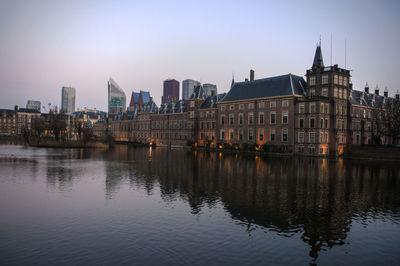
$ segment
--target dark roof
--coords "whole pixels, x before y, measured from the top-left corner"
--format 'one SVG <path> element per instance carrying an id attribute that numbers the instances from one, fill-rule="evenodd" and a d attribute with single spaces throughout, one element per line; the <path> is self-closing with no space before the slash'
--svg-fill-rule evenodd
<path id="1" fill-rule="evenodd" d="M 85 113 L 86 114 L 88 119 L 96 119 L 100 117 L 105 117 L 106 115 L 106 113 L 101 111 L 95 111 L 97 112 L 91 111 L 87 111 L 86 113 L 83 109 L 82 111 L 77 111 L 73 112 L 72 116 L 75 118 L 84 118 Z"/>
<path id="2" fill-rule="evenodd" d="M 384 107 L 387 102 L 393 100 L 393 98 L 389 97 L 385 97 L 381 95 L 377 95 L 372 93 L 367 93 L 363 91 L 352 90 L 349 100 L 352 105 L 364 106 L 367 107 L 380 108 Z"/>
<path id="3" fill-rule="evenodd" d="M 0 116 L 3 116 L 3 113 L 7 114 L 6 115 L 6 117 L 11 117 L 15 115 L 16 115 L 16 114 L 15 110 L 9 109 L 0 109 Z"/>
<path id="4" fill-rule="evenodd" d="M 312 68 L 313 69 L 320 67 L 324 67 L 324 65 L 322 55 L 321 47 L 319 44 L 316 49 L 316 50 L 313 63 Z"/>
<path id="5" fill-rule="evenodd" d="M 20 108 L 18 108 L 17 112 L 30 113 L 40 113 L 40 111 L 36 109 Z"/>
<path id="6" fill-rule="evenodd" d="M 206 94 L 202 85 L 198 85 L 194 87 L 192 95 L 191 94 L 190 99 L 204 99 L 206 96 Z"/>
<path id="7" fill-rule="evenodd" d="M 222 93 L 224 94 L 220 94 L 212 96 L 208 96 L 201 105 L 200 108 L 201 109 L 217 108 L 217 107 L 216 103 L 221 101 L 226 95 L 226 93 Z"/>
<path id="8" fill-rule="evenodd" d="M 305 95 L 306 83 L 302 77 L 291 74 L 250 81 L 234 83 L 227 95 L 223 98 L 222 102 L 240 100 L 259 98 L 278 96 L 299 94 L 297 95 Z"/>
<path id="9" fill-rule="evenodd" d="M 167 114 L 174 113 L 180 113 L 187 112 L 187 100 L 181 100 L 173 102 L 168 102 L 164 104 L 161 105 L 159 109 L 159 114 L 164 114 L 169 113 Z"/>

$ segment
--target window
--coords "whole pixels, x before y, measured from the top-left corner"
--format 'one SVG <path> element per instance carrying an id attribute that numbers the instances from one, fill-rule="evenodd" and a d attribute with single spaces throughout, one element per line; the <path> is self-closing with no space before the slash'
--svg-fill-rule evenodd
<path id="1" fill-rule="evenodd" d="M 315 92 L 315 88 L 310 88 L 309 91 L 309 95 L 310 97 L 314 97 L 316 95 Z"/>
<path id="2" fill-rule="evenodd" d="M 320 120 L 320 128 L 323 128 L 324 123 L 324 119 L 322 117 Z"/>
<path id="3" fill-rule="evenodd" d="M 310 118 L 310 128 L 315 128 L 315 119 L 314 118 Z"/>
<path id="4" fill-rule="evenodd" d="M 244 109 L 244 105 L 242 104 L 239 105 L 239 110 L 243 110 Z"/>
<path id="5" fill-rule="evenodd" d="M 339 76 L 339 85 L 343 85 L 343 76 Z"/>
<path id="6" fill-rule="evenodd" d="M 243 123 L 243 115 L 241 112 L 239 115 L 239 125 L 242 125 Z"/>
<path id="7" fill-rule="evenodd" d="M 327 87 L 323 87 L 322 90 L 322 96 L 327 97 L 328 97 L 328 88 Z"/>
<path id="8" fill-rule="evenodd" d="M 225 134 L 224 130 L 221 130 L 220 132 L 220 136 L 221 140 L 225 140 Z"/>
<path id="9" fill-rule="evenodd" d="M 310 103 L 310 113 L 315 113 L 316 111 L 316 107 L 315 103 Z"/>
<path id="10" fill-rule="evenodd" d="M 230 110 L 234 110 L 234 105 L 230 105 Z"/>
<path id="11" fill-rule="evenodd" d="M 249 113 L 248 116 L 248 124 L 251 125 L 253 124 L 253 113 Z"/>
<path id="12" fill-rule="evenodd" d="M 348 78 L 347 77 L 343 77 L 343 85 L 346 86 L 348 85 Z"/>
<path id="13" fill-rule="evenodd" d="M 275 129 L 271 129 L 270 134 L 270 139 L 273 143 L 275 141 L 275 137 L 276 133 Z"/>
<path id="14" fill-rule="evenodd" d="M 239 129 L 238 133 L 239 132 L 238 134 L 239 140 L 243 140 L 243 129 Z"/>
<path id="15" fill-rule="evenodd" d="M 328 126 L 328 119 L 325 119 L 325 127 L 327 130 Z"/>
<path id="16" fill-rule="evenodd" d="M 287 142 L 288 138 L 288 129 L 283 129 L 282 134 L 282 140 L 283 142 Z"/>
<path id="17" fill-rule="evenodd" d="M 212 129 L 215 129 L 215 123 L 216 122 L 212 121 Z"/>
<path id="18" fill-rule="evenodd" d="M 204 112 L 201 112 L 201 118 L 204 118 Z"/>
<path id="19" fill-rule="evenodd" d="M 204 129 L 204 122 L 201 122 L 201 129 Z"/>
<path id="20" fill-rule="evenodd" d="M 329 104 L 326 104 L 325 107 L 325 113 L 328 114 L 329 114 Z"/>
<path id="21" fill-rule="evenodd" d="M 338 84 L 338 76 L 336 73 L 334 76 L 334 84 Z"/>
<path id="22" fill-rule="evenodd" d="M 305 113 L 305 104 L 304 103 L 300 103 L 299 106 L 299 112 L 300 114 Z"/>
<path id="23" fill-rule="evenodd" d="M 221 115 L 221 125 L 224 125 L 225 123 L 225 116 L 223 115 Z"/>
<path id="24" fill-rule="evenodd" d="M 254 103 L 249 103 L 248 105 L 248 109 L 254 109 Z"/>
<path id="25" fill-rule="evenodd" d="M 263 141 L 264 131 L 263 129 L 259 129 L 259 141 Z"/>
<path id="26" fill-rule="evenodd" d="M 288 107 L 288 102 L 289 101 L 286 100 L 282 101 L 282 107 Z"/>
<path id="27" fill-rule="evenodd" d="M 338 93 L 338 89 L 336 86 L 334 89 L 334 97 L 338 98 L 339 97 Z"/>
<path id="28" fill-rule="evenodd" d="M 264 108 L 264 102 L 260 102 L 259 104 L 258 102 L 258 108 Z"/>
<path id="29" fill-rule="evenodd" d="M 347 99 L 347 90 L 345 89 L 343 89 L 343 99 Z"/>
<path id="30" fill-rule="evenodd" d="M 270 108 L 275 108 L 276 106 L 276 102 L 275 101 L 271 101 L 270 104 Z"/>
<path id="31" fill-rule="evenodd" d="M 304 132 L 299 132 L 298 137 L 298 142 L 300 143 L 304 143 Z"/>
<path id="32" fill-rule="evenodd" d="M 275 112 L 271 112 L 270 115 L 270 124 L 275 124 L 276 122 L 276 113 Z"/>
<path id="33" fill-rule="evenodd" d="M 232 125 L 234 124 L 234 114 L 230 114 L 229 117 L 229 124 Z"/>
<path id="34" fill-rule="evenodd" d="M 225 111 L 225 106 L 223 104 L 221 107 L 221 111 Z"/>
<path id="35" fill-rule="evenodd" d="M 232 140 L 233 140 L 234 136 L 234 132 L 233 129 L 230 129 L 229 132 L 229 139 Z"/>
<path id="36" fill-rule="evenodd" d="M 210 122 L 207 122 L 206 124 L 206 128 L 209 129 L 210 127 Z M 182 126 L 181 127 L 182 129 Z"/>
<path id="37" fill-rule="evenodd" d="M 326 74 L 324 75 L 322 75 L 322 84 L 328 84 L 328 75 Z"/>
<path id="38" fill-rule="evenodd" d="M 253 140 L 253 129 L 249 129 L 248 132 L 248 140 Z"/>
<path id="39" fill-rule="evenodd" d="M 190 107 L 195 107 L 195 102 L 193 101 L 190 102 Z M 221 107 L 221 109 L 222 109 L 222 108 Z"/>
<path id="40" fill-rule="evenodd" d="M 299 128 L 304 128 L 304 119 L 303 118 L 299 118 Z"/>
<path id="41" fill-rule="evenodd" d="M 282 122 L 283 124 L 287 124 L 288 122 L 288 113 L 289 112 L 286 111 L 282 112 Z"/>
<path id="42" fill-rule="evenodd" d="M 320 113 L 324 113 L 324 105 L 322 102 L 320 105 Z"/>
<path id="43" fill-rule="evenodd" d="M 310 143 L 315 143 L 315 133 L 309 133 L 309 137 Z"/>
<path id="44" fill-rule="evenodd" d="M 264 113 L 259 113 L 259 124 L 264 124 Z"/>
<path id="45" fill-rule="evenodd" d="M 314 84 L 315 86 L 316 81 L 316 77 L 315 76 L 311 76 L 309 79 L 309 85 L 313 86 Z"/>

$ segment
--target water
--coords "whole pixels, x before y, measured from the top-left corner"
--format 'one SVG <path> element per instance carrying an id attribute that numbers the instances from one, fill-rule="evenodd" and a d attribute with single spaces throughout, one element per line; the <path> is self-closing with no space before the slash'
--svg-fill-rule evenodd
<path id="1" fill-rule="evenodd" d="M 176 150 L 137 148 L 121 145 L 110 151 L 42 149 L 0 145 L 0 265 L 103 265 L 107 264 L 130 265 L 271 265 L 275 264 L 296 265 L 318 264 L 325 265 L 351 264 L 355 265 L 400 264 L 400 167 L 393 163 L 334 160 L 314 158 L 264 158 Z"/>

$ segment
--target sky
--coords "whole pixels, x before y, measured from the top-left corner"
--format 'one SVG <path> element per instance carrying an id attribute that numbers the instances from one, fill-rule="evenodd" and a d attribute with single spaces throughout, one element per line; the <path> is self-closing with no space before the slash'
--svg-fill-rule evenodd
<path id="1" fill-rule="evenodd" d="M 157 104 L 161 102 L 162 86 L 164 79 L 174 78 L 180 81 L 189 78 L 216 84 L 219 92 L 228 92 L 234 74 L 235 81 L 242 81 L 249 76 L 249 69 L 255 69 L 255 79 L 292 73 L 301 76 L 311 67 L 317 42 L 321 39 L 323 56 L 325 65 L 337 64 L 343 68 L 351 69 L 353 88 L 361 91 L 367 81 L 372 90 L 378 84 L 381 94 L 387 85 L 390 97 L 400 88 L 399 62 L 400 32 L 400 1 L 210 1 L 107 1 L 63 0 L 39 1 L 0 0 L 0 108 L 12 108 L 16 105 L 25 107 L 27 100 L 40 100 L 44 106 L 50 104 L 60 106 L 62 85 L 76 87 L 76 108 L 89 107 L 107 111 L 107 81 L 111 76 L 126 92 L 128 105 L 132 91 L 148 90 Z"/>

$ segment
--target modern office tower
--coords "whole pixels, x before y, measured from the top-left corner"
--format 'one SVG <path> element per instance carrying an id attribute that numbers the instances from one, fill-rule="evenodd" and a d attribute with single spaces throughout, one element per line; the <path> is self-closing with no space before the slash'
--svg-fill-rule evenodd
<path id="1" fill-rule="evenodd" d="M 108 82 L 108 114 L 109 116 L 113 116 L 118 113 L 121 112 L 125 111 L 126 107 L 126 96 L 124 92 L 120 86 L 110 77 L 109 81 Z"/>
<path id="2" fill-rule="evenodd" d="M 203 84 L 203 88 L 205 92 L 206 96 L 212 96 L 217 95 L 217 86 L 213 84 L 205 83 L 207 84 Z"/>
<path id="3" fill-rule="evenodd" d="M 32 100 L 28 100 L 26 105 L 26 109 L 31 109 L 36 110 L 40 112 L 41 110 L 41 102 L 39 101 Z"/>
<path id="4" fill-rule="evenodd" d="M 61 106 L 61 110 L 62 110 L 68 114 L 72 114 L 75 110 L 75 88 L 69 87 L 62 87 L 62 93 Z"/>
<path id="5" fill-rule="evenodd" d="M 170 101 L 175 101 L 179 100 L 179 83 L 177 80 L 173 79 L 167 79 L 169 80 L 165 80 L 163 84 L 163 95 L 161 101 L 162 105 L 163 104 Z"/>
<path id="6" fill-rule="evenodd" d="M 182 81 L 182 99 L 185 100 L 190 99 L 190 98 L 193 93 L 195 87 L 201 84 L 200 83 L 200 82 L 195 80 L 189 79 L 187 79 Z"/>

